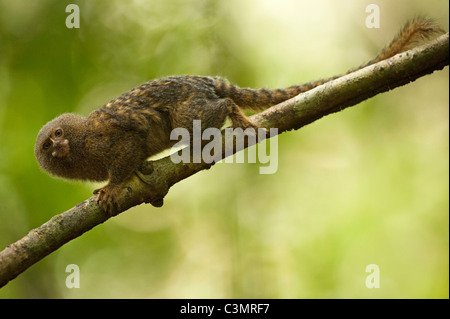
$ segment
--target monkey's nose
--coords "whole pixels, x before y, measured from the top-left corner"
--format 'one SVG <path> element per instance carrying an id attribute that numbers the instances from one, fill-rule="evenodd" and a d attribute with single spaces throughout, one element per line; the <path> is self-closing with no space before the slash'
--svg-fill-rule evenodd
<path id="1" fill-rule="evenodd" d="M 52 153 L 52 156 L 58 158 L 62 158 L 66 156 L 69 152 L 70 148 L 69 149 L 69 144 L 67 139 L 63 139 L 65 140 L 56 140 L 54 144 L 53 143 L 54 149 Z"/>

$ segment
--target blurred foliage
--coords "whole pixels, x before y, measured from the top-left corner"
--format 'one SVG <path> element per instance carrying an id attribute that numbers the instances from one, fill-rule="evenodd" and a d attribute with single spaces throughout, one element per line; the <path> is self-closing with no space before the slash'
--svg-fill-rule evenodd
<path id="1" fill-rule="evenodd" d="M 278 140 L 278 171 L 272 175 L 259 175 L 259 164 L 219 164 L 174 186 L 169 193 L 162 208 L 141 205 L 114 218 L 67 244 L 29 269 L 0 290 L 1 298 L 310 298 L 449 298 L 448 106 L 448 68 L 406 86 L 371 99 L 351 109 L 325 118 L 296 132 L 283 133 Z M 86 114 L 129 89 L 148 80 L 172 74 L 221 75 L 242 86 L 276 88 L 341 73 L 373 57 L 409 17 L 421 14 L 432 16 L 448 31 L 448 2 L 438 0 L 381 2 L 381 29 L 368 29 L 364 26 L 366 5 L 374 1 L 216 0 L 120 1 L 116 0 L 76 1 L 80 8 L 81 24 L 79 29 L 65 28 L 66 7 L 71 1 L 16 1 L 0 0 L 0 249 L 22 237 L 31 229 L 89 197 L 96 185 L 52 179 L 38 168 L 33 153 L 35 136 L 43 124 L 64 111 Z M 67 289 L 65 266 L 73 263 L 81 268 L 81 289 Z M 373 263 L 380 267 L 380 289 L 367 289 L 365 266 Z"/>

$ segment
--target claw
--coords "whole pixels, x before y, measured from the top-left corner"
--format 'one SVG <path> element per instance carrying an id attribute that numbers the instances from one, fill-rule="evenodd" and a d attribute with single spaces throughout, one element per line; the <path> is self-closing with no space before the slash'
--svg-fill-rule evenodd
<path id="1" fill-rule="evenodd" d="M 108 185 L 100 189 L 95 190 L 93 194 L 97 194 L 97 202 L 100 207 L 107 213 L 111 216 L 113 216 L 121 212 L 120 206 L 117 200 L 121 189 L 120 187 Z"/>

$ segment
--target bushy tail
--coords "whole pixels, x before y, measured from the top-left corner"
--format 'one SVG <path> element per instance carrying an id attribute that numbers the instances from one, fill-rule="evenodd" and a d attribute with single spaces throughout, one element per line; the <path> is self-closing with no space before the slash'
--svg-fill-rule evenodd
<path id="1" fill-rule="evenodd" d="M 445 32 L 440 27 L 435 24 L 433 20 L 425 17 L 417 17 L 407 22 L 390 44 L 383 49 L 374 59 L 362 65 L 343 74 L 299 85 L 294 85 L 284 89 L 259 89 L 241 88 L 230 83 L 219 77 L 214 78 L 215 82 L 214 84 L 216 92 L 220 97 L 226 97 L 230 98 L 238 105 L 242 108 L 258 110 L 264 109 L 282 102 L 299 94 L 305 92 L 325 83 L 378 62 L 389 58 L 397 54 L 405 51 L 415 46 L 422 40 L 431 39 L 434 35 Z"/>
<path id="2" fill-rule="evenodd" d="M 397 54 L 408 50 L 416 46 L 422 41 L 431 39 L 434 36 L 444 32 L 432 19 L 420 16 L 407 22 L 388 46 L 387 46 L 372 60 L 358 68 L 356 70 L 389 58 Z"/>

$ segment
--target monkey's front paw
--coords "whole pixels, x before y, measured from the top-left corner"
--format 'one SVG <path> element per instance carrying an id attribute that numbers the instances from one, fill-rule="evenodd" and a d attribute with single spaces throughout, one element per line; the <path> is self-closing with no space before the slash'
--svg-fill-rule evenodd
<path id="1" fill-rule="evenodd" d="M 121 191 L 121 187 L 107 185 L 100 189 L 95 190 L 94 193 L 98 195 L 97 201 L 98 205 L 107 213 L 111 216 L 118 214 L 121 210 L 118 200 Z"/>

